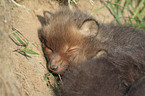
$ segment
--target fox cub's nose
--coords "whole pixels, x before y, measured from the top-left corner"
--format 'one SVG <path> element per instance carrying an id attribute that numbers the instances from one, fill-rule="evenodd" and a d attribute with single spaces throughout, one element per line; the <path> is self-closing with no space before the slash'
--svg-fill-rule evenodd
<path id="1" fill-rule="evenodd" d="M 56 69 L 57 71 L 58 66 L 56 65 L 51 65 L 51 67 L 50 68 L 55 71 Z"/>

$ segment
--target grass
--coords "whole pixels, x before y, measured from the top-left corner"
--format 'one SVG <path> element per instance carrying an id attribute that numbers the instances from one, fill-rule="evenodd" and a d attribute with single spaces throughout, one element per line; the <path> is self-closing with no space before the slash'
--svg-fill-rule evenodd
<path id="1" fill-rule="evenodd" d="M 11 35 L 10 34 L 10 38 L 19 48 L 13 51 L 16 52 L 17 52 L 21 54 L 27 58 L 29 58 L 27 57 L 31 58 L 30 54 L 35 55 L 40 55 L 28 47 L 29 43 L 29 40 L 25 37 L 24 36 L 21 32 L 13 27 L 12 26 L 12 31 L 13 31 Z M 35 42 L 34 44 L 33 42 L 33 46 L 36 46 Z"/>
<path id="2" fill-rule="evenodd" d="M 56 80 L 52 73 L 48 73 L 44 75 L 46 76 L 44 78 L 46 82 L 48 87 L 52 88 L 54 91 L 58 91 L 58 85 Z"/>
<path id="3" fill-rule="evenodd" d="M 32 57 L 28 55 L 30 54 L 35 55 L 40 55 L 28 47 L 29 45 L 29 41 L 20 31 L 13 27 L 12 26 L 12 31 L 13 31 L 11 35 L 10 34 L 10 38 L 19 48 L 13 51 L 16 52 L 17 52 L 21 54 L 27 58 L 31 58 Z M 51 88 L 55 91 L 57 91 L 58 87 L 55 77 L 50 73 L 46 73 L 48 74 L 45 74 L 44 78 L 47 84 L 47 86 Z M 38 48 L 38 44 L 36 42 L 31 44 L 36 47 L 37 48 Z"/>
<path id="4" fill-rule="evenodd" d="M 111 14 L 114 18 L 114 22 L 115 20 L 119 25 L 126 24 L 133 26 L 137 28 L 144 28 L 145 30 L 145 21 L 144 23 L 145 17 L 145 0 L 100 0 L 101 3 L 105 5 L 100 7 L 101 8 L 96 9 L 95 14 L 98 10 L 99 11 L 106 7 Z M 71 1 L 68 3 L 72 4 L 70 3 L 75 1 L 77 3 L 79 0 L 69 0 Z M 94 2 L 94 0 L 88 0 L 88 2 Z"/>
<path id="5" fill-rule="evenodd" d="M 145 26 L 145 21 L 144 23 L 145 15 L 145 8 L 144 3 L 145 5 L 145 0 L 125 0 L 125 2 L 122 2 L 122 0 L 116 0 L 114 1 L 110 0 L 105 1 L 107 2 L 101 1 L 106 7 L 111 14 L 113 16 L 117 23 L 121 25 L 125 23 L 126 24 L 128 24 L 138 28 L 144 28 Z M 127 16 L 125 15 L 127 12 Z"/>

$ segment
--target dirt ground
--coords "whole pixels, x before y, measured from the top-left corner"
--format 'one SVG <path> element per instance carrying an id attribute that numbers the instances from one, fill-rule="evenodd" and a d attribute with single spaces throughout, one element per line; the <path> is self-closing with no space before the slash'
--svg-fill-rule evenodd
<path id="1" fill-rule="evenodd" d="M 15 0 L 19 2 L 16 3 L 12 1 L 14 0 L 0 0 L 0 96 L 54 96 L 52 89 L 48 87 L 44 79 L 44 74 L 48 72 L 46 66 L 46 61 L 43 55 L 43 54 L 40 41 L 38 37 L 38 29 L 42 27 L 37 17 L 37 15 L 39 15 L 43 16 L 43 11 L 48 11 L 53 12 L 61 7 L 58 2 L 59 1 L 53 0 Z M 100 11 L 96 12 L 96 9 L 104 5 L 102 4 L 101 4 L 99 0 L 94 0 L 92 1 L 96 1 L 92 4 L 90 2 L 91 0 L 80 0 L 77 3 L 79 7 L 82 11 L 87 12 L 95 17 L 99 22 L 103 22 L 104 23 L 109 22 L 113 20 L 113 18 L 110 14 L 107 9 L 104 8 Z M 21 32 L 29 41 L 29 47 L 39 54 L 40 55 L 31 55 L 32 58 L 27 58 L 17 52 L 13 52 L 19 47 L 8 37 L 12 35 L 12 26 Z M 32 43 L 36 42 L 38 46 L 34 47 Z"/>

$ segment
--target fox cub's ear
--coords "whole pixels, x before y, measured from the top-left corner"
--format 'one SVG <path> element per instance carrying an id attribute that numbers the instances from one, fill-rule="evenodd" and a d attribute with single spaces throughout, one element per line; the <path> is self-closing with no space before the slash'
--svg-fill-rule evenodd
<path id="1" fill-rule="evenodd" d="M 81 26 L 80 31 L 84 34 L 88 36 L 93 36 L 97 35 L 98 29 L 99 29 L 99 25 L 98 22 L 94 19 L 88 19 L 84 20 L 84 21 Z"/>
<path id="2" fill-rule="evenodd" d="M 107 57 L 108 53 L 107 50 L 103 49 L 100 49 L 97 53 L 96 51 L 96 55 L 92 58 L 94 59 L 103 57 Z"/>
<path id="3" fill-rule="evenodd" d="M 47 24 L 49 24 L 51 16 L 53 16 L 53 14 L 51 12 L 45 11 L 43 12 L 44 16 L 46 25 Z"/>

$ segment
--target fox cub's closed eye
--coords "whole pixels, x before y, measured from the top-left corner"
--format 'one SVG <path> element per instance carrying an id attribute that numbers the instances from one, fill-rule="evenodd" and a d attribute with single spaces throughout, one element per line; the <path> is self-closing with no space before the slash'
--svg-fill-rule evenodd
<path id="1" fill-rule="evenodd" d="M 49 54 L 53 52 L 54 51 L 50 48 L 45 48 L 46 53 Z"/>
<path id="2" fill-rule="evenodd" d="M 64 53 L 66 53 L 75 52 L 79 49 L 77 48 L 72 48 L 68 50 Z"/>

